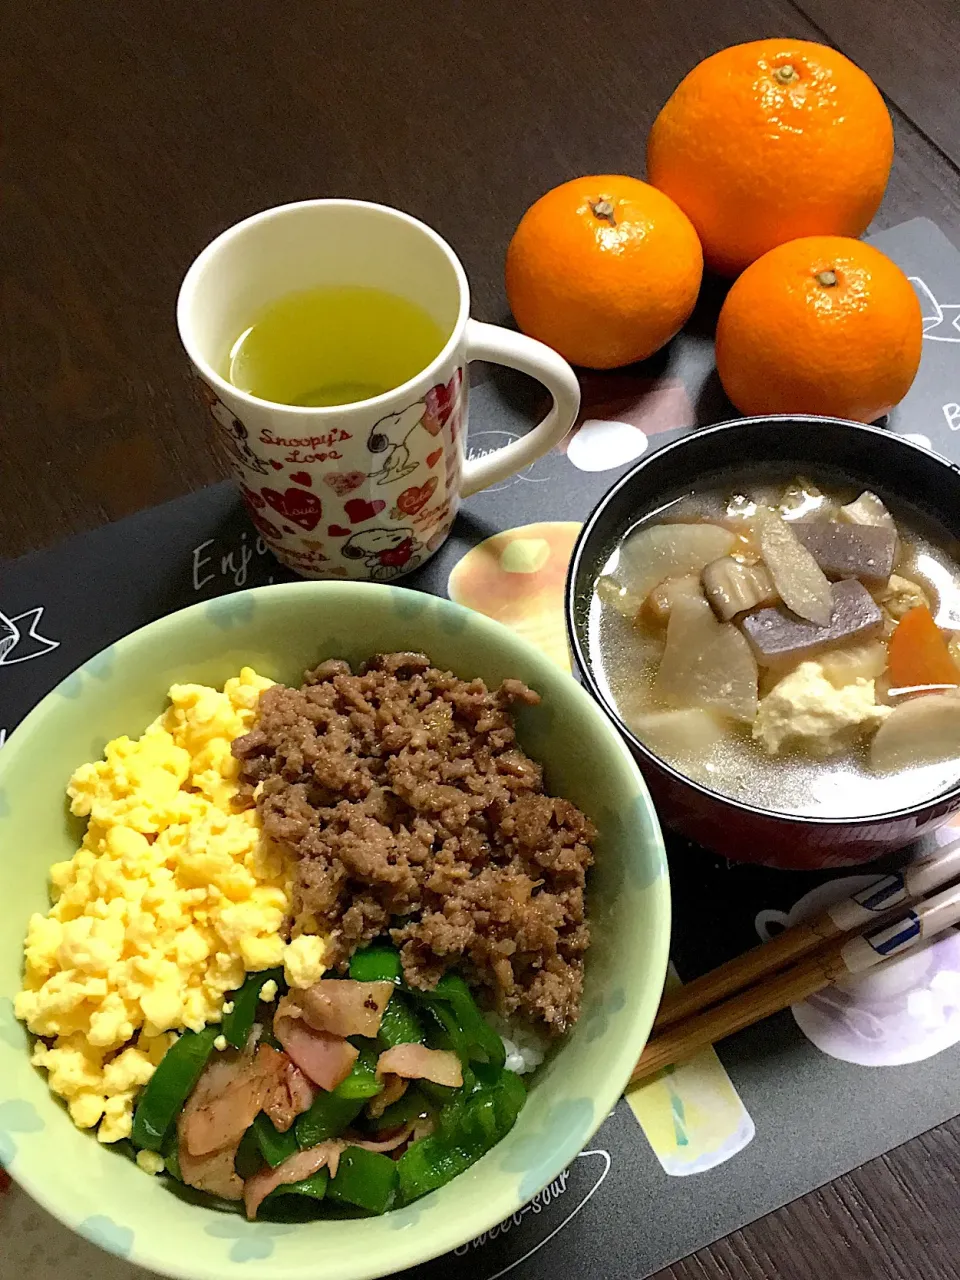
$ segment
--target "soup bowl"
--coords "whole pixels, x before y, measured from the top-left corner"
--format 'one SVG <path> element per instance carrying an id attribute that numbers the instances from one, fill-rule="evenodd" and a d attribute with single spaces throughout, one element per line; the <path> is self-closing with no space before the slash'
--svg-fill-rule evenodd
<path id="1" fill-rule="evenodd" d="M 650 798 L 635 762 L 607 716 L 566 672 L 502 625 L 451 603 L 419 592 L 369 584 L 302 582 L 242 592 L 190 607 L 128 635 L 66 679 L 20 724 L 0 754 L 0 897 L 0 1160 L 31 1195 L 74 1231 L 136 1264 L 182 1280 L 316 1280 L 365 1280 L 402 1270 L 464 1244 L 518 1211 L 570 1163 L 613 1108 L 648 1035 L 664 985 L 669 937 L 670 897 L 662 840 Z M 520 708 L 515 718 L 520 744 L 544 766 L 547 789 L 579 805 L 599 828 L 586 902 L 595 934 L 586 958 L 583 1015 L 535 1074 L 516 1125 L 505 1138 L 466 1172 L 411 1206 L 361 1221 L 328 1219 L 290 1225 L 247 1220 L 188 1200 L 169 1179 L 148 1177 L 123 1155 L 76 1128 L 31 1061 L 27 1034 L 13 1018 L 13 999 L 21 985 L 23 939 L 31 913 L 47 910 L 49 866 L 74 854 L 82 834 L 63 801 L 66 783 L 76 766 L 99 756 L 105 743 L 123 733 L 138 737 L 163 708 L 171 683 L 192 682 L 220 686 L 247 664 L 268 678 L 300 684 L 304 669 L 329 656 L 360 662 L 374 652 L 425 651 L 438 666 L 494 685 L 516 676 L 542 695 L 540 705 Z"/>
<path id="2" fill-rule="evenodd" d="M 730 859 L 789 869 L 808 870 L 856 865 L 894 851 L 948 821 L 960 808 L 960 761 L 955 784 L 927 800 L 898 806 L 894 784 L 889 808 L 877 813 L 838 817 L 815 813 L 786 813 L 726 796 L 691 778 L 655 754 L 624 722 L 601 675 L 596 630 L 590 623 L 595 580 L 623 535 L 642 517 L 657 510 L 670 497 L 736 478 L 741 485 L 753 468 L 795 469 L 815 481 L 826 470 L 895 504 L 907 503 L 943 531 L 944 550 L 960 565 L 960 469 L 926 449 L 880 428 L 822 417 L 778 416 L 742 419 L 702 429 L 650 455 L 630 471 L 606 494 L 587 520 L 574 549 L 567 582 L 566 609 L 569 643 L 585 684 L 618 724 L 640 765 L 664 823 Z"/>

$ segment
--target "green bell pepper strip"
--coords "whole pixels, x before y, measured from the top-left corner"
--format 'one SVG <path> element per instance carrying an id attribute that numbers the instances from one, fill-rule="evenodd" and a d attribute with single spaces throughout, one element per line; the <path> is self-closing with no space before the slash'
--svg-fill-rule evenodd
<path id="1" fill-rule="evenodd" d="M 272 969 L 249 974 L 240 988 L 232 995 L 233 1007 L 232 1011 L 224 1016 L 222 1024 L 222 1032 L 229 1044 L 242 1051 L 246 1046 L 255 1020 L 262 988 L 268 981 L 273 980 L 279 985 L 284 977 L 282 969 Z"/>
<path id="2" fill-rule="evenodd" d="M 355 952 L 350 960 L 349 971 L 350 978 L 359 981 L 389 981 L 400 984 L 403 976 L 402 966 L 399 952 L 388 944 L 376 943 L 366 948 Z"/>
<path id="3" fill-rule="evenodd" d="M 131 1138 L 138 1148 L 161 1151 L 167 1134 L 194 1088 L 214 1048 L 214 1041 L 220 1033 L 220 1026 L 212 1025 L 197 1033 L 185 1030 L 162 1058 L 139 1100 L 134 1117 Z"/>
<path id="4" fill-rule="evenodd" d="M 324 1199 L 327 1193 L 329 1182 L 329 1175 L 328 1170 L 324 1168 L 309 1177 L 293 1183 L 282 1184 L 270 1192 L 264 1199 L 265 1204 L 289 1195 L 295 1195 L 318 1200 Z"/>
<path id="5" fill-rule="evenodd" d="M 502 1039 L 484 1018 L 467 984 L 459 975 L 447 972 L 440 980 L 432 993 L 435 999 L 448 1002 L 454 1013 L 462 1031 L 470 1046 L 470 1059 L 480 1059 L 502 1070 L 505 1063 L 505 1050 Z"/>
<path id="6" fill-rule="evenodd" d="M 438 1047 L 449 1048 L 456 1052 L 465 1066 L 470 1062 L 488 1063 L 501 1070 L 505 1063 L 505 1049 L 501 1038 L 485 1020 L 463 980 L 457 975 L 447 974 L 433 991 L 426 992 L 416 991 L 411 992 L 427 1020 L 427 1039 Z"/>
<path id="7" fill-rule="evenodd" d="M 278 1131 L 267 1115 L 261 1111 L 255 1118 L 248 1134 L 253 1134 L 259 1152 L 268 1165 L 273 1169 L 298 1151 L 298 1142 L 293 1128 L 283 1132 Z"/>
<path id="8" fill-rule="evenodd" d="M 378 1034 L 378 1043 L 383 1050 L 405 1043 L 424 1043 L 426 1038 L 423 1026 L 411 1007 L 409 1002 L 401 992 L 395 992 L 391 997 L 385 1009 Z"/>
<path id="9" fill-rule="evenodd" d="M 382 1214 L 393 1204 L 398 1186 L 397 1164 L 386 1155 L 369 1151 L 361 1147 L 349 1146 L 341 1153 L 336 1176 L 329 1181 L 328 1194 L 330 1200 L 362 1209 L 371 1214 Z"/>
<path id="10" fill-rule="evenodd" d="M 399 1204 L 405 1205 L 444 1185 L 468 1169 L 485 1152 L 459 1149 L 437 1135 L 431 1135 L 410 1146 L 397 1163 L 399 1186 Z"/>
<path id="11" fill-rule="evenodd" d="M 254 1127 L 250 1126 L 244 1134 L 238 1146 L 234 1162 L 235 1171 L 241 1179 L 245 1180 L 255 1174 L 263 1165 L 263 1158 Z"/>
<path id="12" fill-rule="evenodd" d="M 179 1181 L 183 1181 L 179 1160 L 179 1141 L 177 1131 L 172 1127 L 160 1153 L 164 1160 L 166 1171 L 169 1175 Z"/>
<path id="13" fill-rule="evenodd" d="M 319 1091 L 310 1108 L 298 1118 L 294 1127 L 295 1139 L 299 1147 L 305 1150 L 342 1133 L 359 1114 L 366 1102 L 365 1098 L 343 1098 L 335 1092 Z"/>
<path id="14" fill-rule="evenodd" d="M 352 1042 L 357 1043 L 360 1051 L 349 1075 L 331 1092 L 342 1099 L 360 1099 L 367 1100 L 383 1091 L 383 1081 L 375 1075 L 379 1054 L 375 1041 L 353 1036 Z"/>
<path id="15" fill-rule="evenodd" d="M 406 1204 L 443 1185 L 466 1170 L 505 1136 L 513 1126 L 526 1097 L 526 1091 L 518 1076 L 504 1071 L 495 1086 L 481 1086 L 469 1097 L 457 1097 L 441 1111 L 437 1132 L 411 1145 L 397 1163 L 400 1203 Z"/>
<path id="16" fill-rule="evenodd" d="M 452 1050 L 460 1059 L 465 1068 L 470 1060 L 471 1044 L 451 1006 L 427 993 L 418 993 L 418 1005 L 424 1015 L 427 1043 L 432 1047 Z"/>
<path id="17" fill-rule="evenodd" d="M 424 1080 L 418 1081 L 418 1086 L 431 1103 L 431 1110 L 435 1111 L 443 1107 L 461 1095 L 465 1096 L 473 1090 L 469 1069 L 464 1069 L 464 1085 L 459 1089 L 454 1087 L 439 1085 L 431 1081 Z"/>
<path id="18" fill-rule="evenodd" d="M 384 1085 L 375 1073 L 379 1054 L 376 1044 L 369 1039 L 354 1037 L 353 1041 L 360 1050 L 349 1076 L 332 1091 L 319 1091 L 308 1111 L 299 1117 L 295 1126 L 296 1141 L 301 1149 L 306 1149 L 343 1132 L 359 1114 L 369 1099 L 382 1092 Z"/>

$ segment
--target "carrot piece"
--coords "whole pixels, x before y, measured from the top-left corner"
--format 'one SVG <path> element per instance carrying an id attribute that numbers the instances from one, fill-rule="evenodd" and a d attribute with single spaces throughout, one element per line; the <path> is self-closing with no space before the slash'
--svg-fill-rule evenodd
<path id="1" fill-rule="evenodd" d="M 960 670 L 950 654 L 945 637 L 937 626 L 929 609 L 925 606 L 919 606 L 910 610 L 903 616 L 891 637 L 888 649 L 888 666 L 891 683 L 894 687 L 909 687 L 927 685 L 960 685 Z"/>

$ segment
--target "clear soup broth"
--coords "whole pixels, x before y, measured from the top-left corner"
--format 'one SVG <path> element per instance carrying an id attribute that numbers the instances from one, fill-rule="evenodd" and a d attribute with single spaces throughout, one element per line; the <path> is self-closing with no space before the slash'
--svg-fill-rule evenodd
<path id="1" fill-rule="evenodd" d="M 772 469 L 719 477 L 706 487 L 676 495 L 632 526 L 613 548 L 595 584 L 589 615 L 589 647 L 598 680 L 622 720 L 645 745 L 679 771 L 713 790 L 766 810 L 826 817 L 869 816 L 927 801 L 956 783 L 960 775 L 960 553 L 957 541 L 910 504 L 883 500 L 854 482 L 822 470 L 806 476 Z"/>

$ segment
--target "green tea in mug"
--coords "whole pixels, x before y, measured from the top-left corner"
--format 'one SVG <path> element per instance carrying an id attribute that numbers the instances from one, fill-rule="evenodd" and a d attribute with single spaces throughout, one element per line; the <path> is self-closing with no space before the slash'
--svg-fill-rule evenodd
<path id="1" fill-rule="evenodd" d="M 355 286 L 324 286 L 288 295 L 269 305 L 244 328 L 230 349 L 225 374 L 235 387 L 267 401 L 295 406 L 320 407 L 348 404 L 389 392 L 420 373 L 440 353 L 448 336 L 422 307 L 404 298 L 379 289 Z"/>

